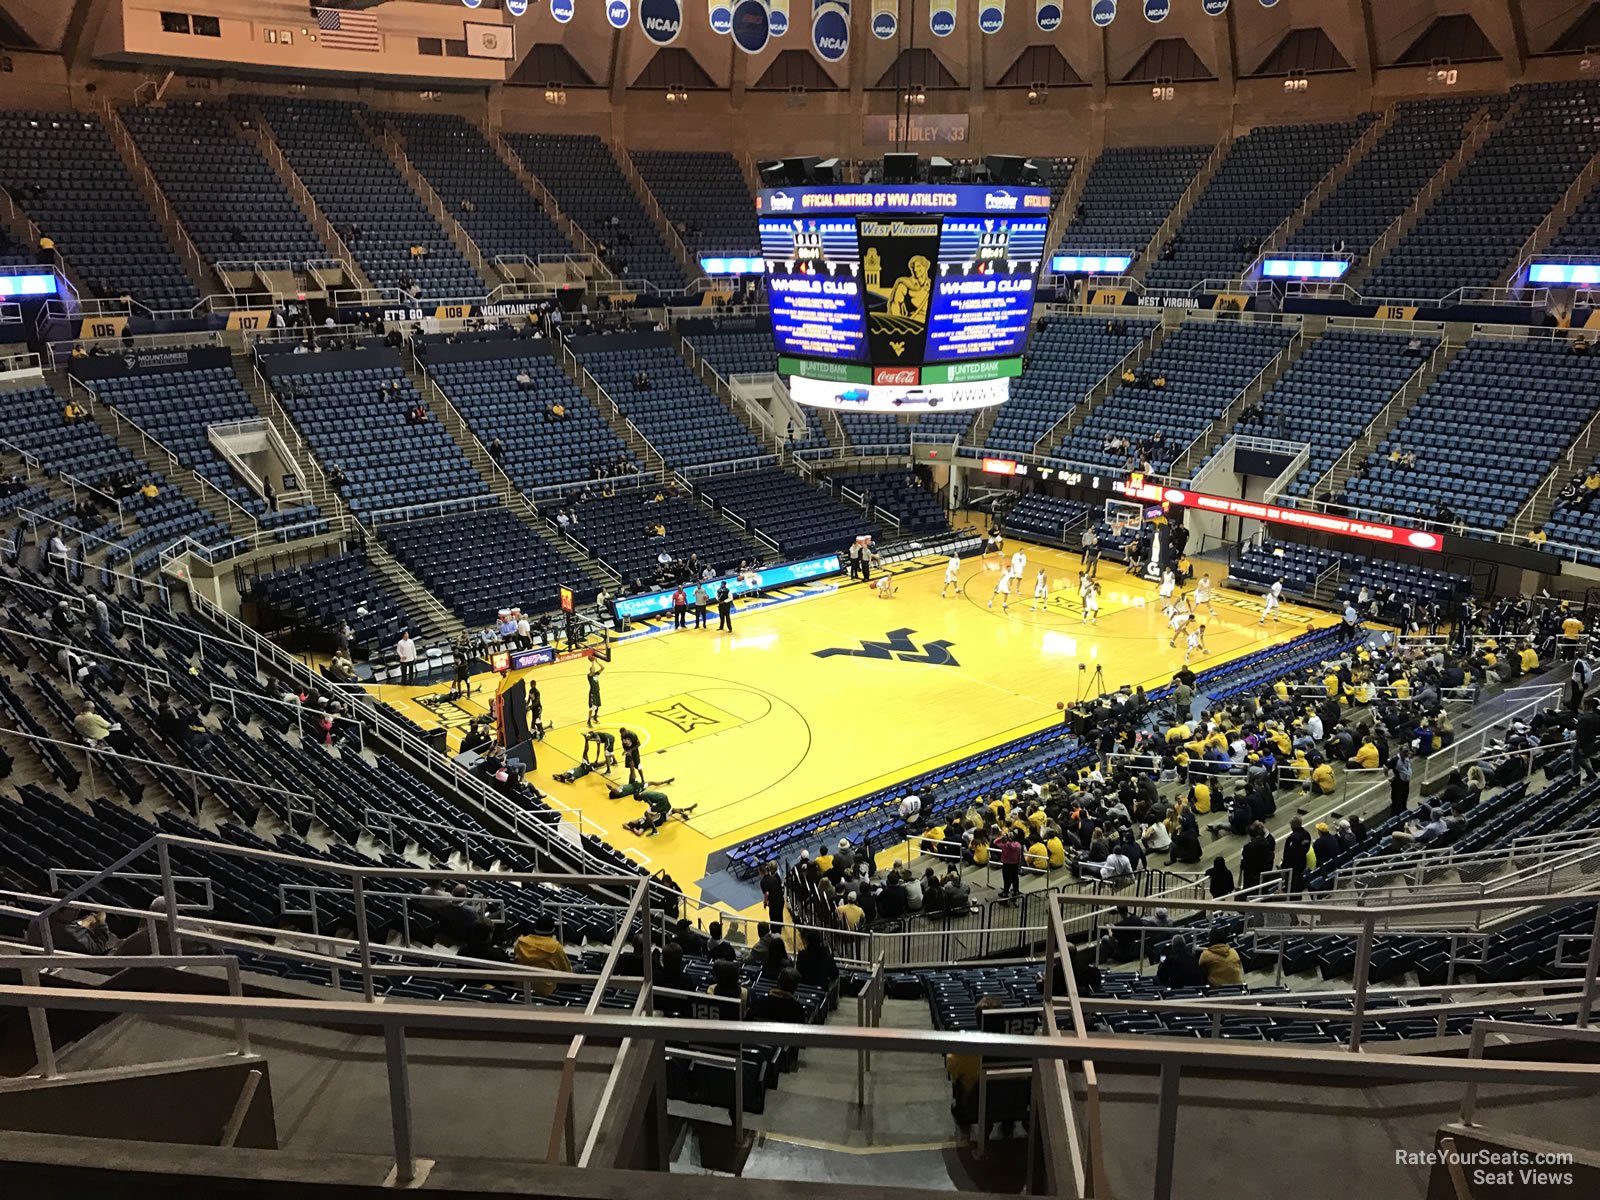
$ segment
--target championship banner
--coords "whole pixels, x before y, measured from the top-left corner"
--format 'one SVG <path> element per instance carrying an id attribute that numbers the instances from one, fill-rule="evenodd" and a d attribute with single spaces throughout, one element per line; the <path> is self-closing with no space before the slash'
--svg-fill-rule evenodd
<path id="1" fill-rule="evenodd" d="M 631 22 L 631 0 L 607 0 L 605 11 L 607 19 L 611 26 L 618 30 L 625 30 Z"/>
<path id="2" fill-rule="evenodd" d="M 737 0 L 733 7 L 731 33 L 736 45 L 747 54 L 758 54 L 766 48 L 770 35 L 770 23 L 767 0 Z"/>
<path id="3" fill-rule="evenodd" d="M 1155 24 L 1164 21 L 1170 12 L 1170 0 L 1143 0 L 1143 9 L 1145 17 L 1150 23 Z"/>
<path id="4" fill-rule="evenodd" d="M 549 9 L 550 15 L 556 22 L 564 24 L 571 21 L 575 13 L 575 0 L 550 0 Z"/>
<path id="5" fill-rule="evenodd" d="M 874 37 L 880 40 L 889 40 L 894 38 L 898 31 L 898 0 L 872 0 L 870 26 Z"/>
<path id="6" fill-rule="evenodd" d="M 713 33 L 720 35 L 726 35 L 730 33 L 732 25 L 732 15 L 731 0 L 708 0 L 708 18 L 710 27 Z"/>
<path id="7" fill-rule="evenodd" d="M 1062 19 L 1062 13 L 1061 0 L 1035 0 L 1036 12 L 1036 25 L 1042 32 L 1053 32 L 1060 26 Z"/>
<path id="8" fill-rule="evenodd" d="M 768 0 L 768 19 L 770 36 L 776 38 L 784 36 L 788 31 L 790 24 L 790 0 Z"/>
<path id="9" fill-rule="evenodd" d="M 937 37 L 947 37 L 954 33 L 956 26 L 956 0 L 929 0 L 929 27 L 932 34 Z"/>
<path id="10" fill-rule="evenodd" d="M 833 63 L 839 62 L 846 56 L 849 46 L 849 0 L 813 0 L 812 40 L 814 50 L 823 61 Z"/>
<path id="11" fill-rule="evenodd" d="M 669 45 L 676 40 L 682 26 L 682 13 L 680 0 L 639 0 L 639 26 L 649 41 L 659 46 Z"/>
<path id="12" fill-rule="evenodd" d="M 1117 12 L 1116 0 L 1093 0 L 1091 11 L 1091 17 L 1094 24 L 1099 27 L 1104 28 L 1109 26 L 1114 22 Z"/>
<path id="13" fill-rule="evenodd" d="M 1005 0 L 978 0 L 978 21 L 981 32 L 987 35 L 997 34 L 1003 27 L 1005 12 Z"/>
<path id="14" fill-rule="evenodd" d="M 1212 16 L 1219 16 L 1224 14 L 1229 6 L 1229 0 L 1202 0 L 1202 9 L 1205 14 Z"/>

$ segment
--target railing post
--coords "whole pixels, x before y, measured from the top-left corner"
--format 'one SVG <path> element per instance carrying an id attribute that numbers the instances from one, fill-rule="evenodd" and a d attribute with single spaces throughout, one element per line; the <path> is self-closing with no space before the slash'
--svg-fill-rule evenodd
<path id="1" fill-rule="evenodd" d="M 357 874 L 352 877 L 352 890 L 364 998 L 369 1004 L 375 1001 L 371 954 L 363 875 Z M 316 894 L 313 890 L 311 897 L 313 915 L 316 911 Z"/>
<path id="2" fill-rule="evenodd" d="M 395 1183 L 405 1185 L 412 1183 L 417 1175 L 412 1134 L 412 1114 L 405 1029 L 397 1022 L 384 1027 L 385 1053 L 395 1161 Z"/>
<path id="3" fill-rule="evenodd" d="M 168 952 L 174 955 L 182 955 L 181 938 L 178 928 L 178 911 L 174 880 L 171 866 L 170 847 L 162 840 L 157 845 L 157 855 L 162 884 L 163 901 L 166 908 L 166 918 L 169 943 Z"/>
<path id="4" fill-rule="evenodd" d="M 1586 962 L 1582 997 L 1578 1010 L 1576 1023 L 1578 1028 L 1588 1028 L 1590 1024 L 1597 987 L 1597 974 L 1600 974 L 1600 905 L 1597 905 L 1596 918 L 1591 935 L 1589 953 Z"/>
<path id="5" fill-rule="evenodd" d="M 1360 1052 L 1366 1002 L 1366 994 L 1370 969 L 1375 917 L 1367 914 L 1363 919 L 1357 947 L 1353 978 L 1353 1007 L 1351 1033 L 1349 1047 L 1350 1053 Z"/>
<path id="6" fill-rule="evenodd" d="M 1181 1071 L 1181 1067 L 1175 1062 L 1168 1061 L 1161 1066 L 1159 1080 L 1159 1099 L 1155 1152 L 1153 1200 L 1171 1200 L 1172 1191 Z"/>
<path id="7" fill-rule="evenodd" d="M 59 1075 L 48 1025 L 47 1009 L 37 1006 L 31 1006 L 27 1009 L 38 1071 L 47 1079 L 55 1078 Z M 41 988 L 40 970 L 35 966 L 27 966 L 22 969 L 23 982 L 29 987 L 36 990 Z M 46 954 L 51 951 L 47 945 Z"/>

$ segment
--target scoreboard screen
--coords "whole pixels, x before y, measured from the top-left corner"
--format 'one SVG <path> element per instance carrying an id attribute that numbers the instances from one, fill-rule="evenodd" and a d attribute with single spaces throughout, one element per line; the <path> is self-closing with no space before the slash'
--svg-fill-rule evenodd
<path id="1" fill-rule="evenodd" d="M 1026 346 L 1039 271 L 1044 257 L 1051 202 L 1046 188 L 932 184 L 899 186 L 844 186 L 763 190 L 758 197 L 759 223 L 773 333 L 778 353 L 788 357 L 877 368 L 978 362 L 1019 357 Z"/>

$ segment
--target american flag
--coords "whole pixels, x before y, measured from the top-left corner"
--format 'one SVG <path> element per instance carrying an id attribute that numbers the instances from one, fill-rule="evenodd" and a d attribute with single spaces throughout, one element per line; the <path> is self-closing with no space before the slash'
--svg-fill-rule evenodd
<path id="1" fill-rule="evenodd" d="M 371 13 L 348 11 L 320 6 L 314 8 L 321 44 L 326 49 L 368 52 L 380 52 L 381 45 L 376 16 Z"/>

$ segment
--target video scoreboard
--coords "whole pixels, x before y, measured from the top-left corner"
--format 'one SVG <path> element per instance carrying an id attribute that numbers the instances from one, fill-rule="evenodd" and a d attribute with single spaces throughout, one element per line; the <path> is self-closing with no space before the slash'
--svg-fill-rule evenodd
<path id="1" fill-rule="evenodd" d="M 858 385 L 839 394 L 840 403 L 880 408 L 879 401 L 918 405 L 938 402 L 938 392 L 906 397 L 874 396 L 878 390 L 1003 380 L 1015 375 L 1030 332 L 1037 280 L 1044 257 L 1051 209 L 1049 190 L 1035 187 L 930 184 L 893 186 L 851 185 L 765 189 L 758 195 L 759 225 L 773 335 L 783 372 L 803 378 Z"/>

